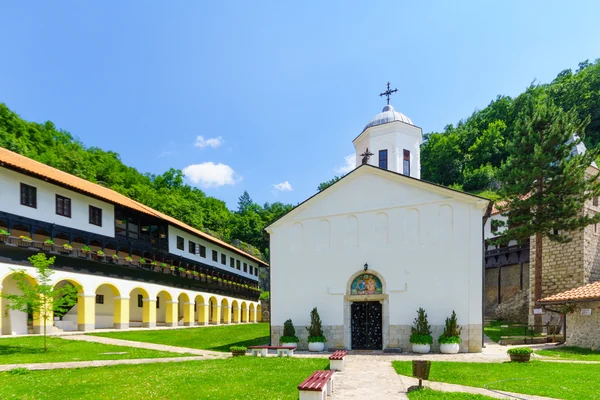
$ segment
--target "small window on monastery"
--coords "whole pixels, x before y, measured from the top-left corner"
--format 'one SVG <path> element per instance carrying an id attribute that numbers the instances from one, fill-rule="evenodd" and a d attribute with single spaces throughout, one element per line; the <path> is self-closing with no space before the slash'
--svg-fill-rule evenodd
<path id="1" fill-rule="evenodd" d="M 230 257 L 230 266 L 231 268 L 235 268 L 235 261 L 233 257 Z"/>
<path id="2" fill-rule="evenodd" d="M 247 263 L 242 264 L 244 265 L 244 267 L 243 271 L 247 273 L 248 272 L 248 268 Z"/>
<path id="3" fill-rule="evenodd" d="M 407 176 L 410 176 L 410 151 L 406 150 L 403 150 L 403 174 Z"/>
<path id="4" fill-rule="evenodd" d="M 221 264 L 226 265 L 227 263 L 227 256 L 225 254 L 221 254 Z"/>
<path id="5" fill-rule="evenodd" d="M 388 169 L 388 153 L 387 149 L 383 150 L 380 150 L 379 153 L 379 168 L 386 169 Z"/>
<path id="6" fill-rule="evenodd" d="M 201 245 L 199 245 L 199 253 L 201 257 L 206 258 L 206 247 Z"/>
<path id="7" fill-rule="evenodd" d="M 196 243 L 189 241 L 188 243 L 188 247 L 189 253 L 194 254 L 196 254 Z"/>
<path id="8" fill-rule="evenodd" d="M 177 249 L 182 250 L 184 250 L 184 242 L 185 244 L 184 238 L 177 236 L 176 241 L 177 239 L 176 247 L 177 245 Z"/>
<path id="9" fill-rule="evenodd" d="M 62 216 L 70 218 L 71 216 L 71 199 L 58 195 L 56 195 L 56 214 Z"/>
<path id="10" fill-rule="evenodd" d="M 98 304 L 104 304 L 104 295 L 100 295 L 98 294 L 96 295 L 96 299 L 95 303 Z"/>
<path id="11" fill-rule="evenodd" d="M 252 276 L 254 274 L 253 270 L 253 266 L 251 264 L 249 267 L 249 272 Z"/>
<path id="12" fill-rule="evenodd" d="M 89 208 L 89 223 L 98 226 L 102 227 L 102 209 L 90 205 Z"/>
<path id="13" fill-rule="evenodd" d="M 34 208 L 37 208 L 37 191 L 36 187 L 30 186 L 21 182 L 20 187 L 20 199 L 21 205 L 23 205 Z"/>
<path id="14" fill-rule="evenodd" d="M 143 295 L 139 294 L 138 295 L 138 299 L 137 297 L 138 303 L 138 308 L 142 308 L 143 306 Z"/>
<path id="15" fill-rule="evenodd" d="M 241 264 L 240 260 L 236 260 L 236 266 L 237 270 L 240 270 L 241 268 Z"/>
<path id="16" fill-rule="evenodd" d="M 218 262 L 218 252 L 216 250 L 212 250 L 212 259 L 214 262 Z"/>
<path id="17" fill-rule="evenodd" d="M 255 268 L 255 276 L 258 276 L 258 271 L 259 273 L 258 268 L 259 267 Z"/>

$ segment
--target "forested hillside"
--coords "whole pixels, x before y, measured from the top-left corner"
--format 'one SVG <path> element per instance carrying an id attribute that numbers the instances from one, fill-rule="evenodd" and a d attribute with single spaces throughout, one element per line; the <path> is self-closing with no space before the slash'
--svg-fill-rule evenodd
<path id="1" fill-rule="evenodd" d="M 55 127 L 52 122 L 38 123 L 25 121 L 4 104 L 0 104 L 0 146 L 16 152 L 82 178 L 108 187 L 151 207 L 257 255 L 256 251 L 260 251 L 261 255 L 268 259 L 268 244 L 262 232 L 265 226 L 289 210 L 293 206 L 280 203 L 267 203 L 261 206 L 253 202 L 246 191 L 241 197 L 238 210 L 232 213 L 223 201 L 206 195 L 202 190 L 184 184 L 182 171 L 172 168 L 160 175 L 142 174 L 134 168 L 124 165 L 118 154 L 93 147 L 87 147 L 69 133 Z M 255 249 L 247 247 L 244 243 L 251 244 Z"/>
<path id="2" fill-rule="evenodd" d="M 498 168 L 506 157 L 505 143 L 511 132 L 523 99 L 523 94 L 515 98 L 500 95 L 484 109 L 476 111 L 468 118 L 459 122 L 456 126 L 448 125 L 443 132 L 428 133 L 421 148 L 421 159 L 422 179 L 472 192 L 483 193 L 493 198 L 496 187 L 495 176 Z M 535 96 L 550 96 L 558 106 L 566 110 L 575 108 L 580 119 L 584 121 L 589 118 L 589 123 L 585 132 L 581 132 L 587 147 L 597 147 L 600 143 L 600 60 L 593 63 L 586 61 L 579 64 L 579 68 L 574 72 L 569 69 L 561 72 L 551 83 L 535 85 Z"/>

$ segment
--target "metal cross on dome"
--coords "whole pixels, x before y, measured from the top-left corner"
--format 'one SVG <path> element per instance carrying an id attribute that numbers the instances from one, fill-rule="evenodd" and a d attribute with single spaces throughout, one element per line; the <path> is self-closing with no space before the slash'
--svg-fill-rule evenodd
<path id="1" fill-rule="evenodd" d="M 390 90 L 390 82 L 387 82 L 387 90 L 384 92 L 379 94 L 381 97 L 386 96 L 387 98 L 387 104 L 389 105 L 390 100 L 390 96 L 394 93 L 398 91 L 397 88 Z"/>

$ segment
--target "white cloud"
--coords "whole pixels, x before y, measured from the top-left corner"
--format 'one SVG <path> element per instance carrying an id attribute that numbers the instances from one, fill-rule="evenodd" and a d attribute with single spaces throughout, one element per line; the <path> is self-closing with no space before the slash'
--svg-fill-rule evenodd
<path id="1" fill-rule="evenodd" d="M 230 166 L 220 163 L 216 164 L 212 162 L 206 162 L 199 164 L 193 164 L 186 167 L 182 170 L 187 179 L 194 184 L 206 188 L 216 187 L 228 185 L 235 185 L 241 181 L 242 177 L 235 173 L 235 172 Z"/>
<path id="2" fill-rule="evenodd" d="M 341 166 L 335 168 L 334 171 L 339 174 L 344 174 L 348 173 L 354 169 L 355 169 L 356 163 L 356 154 L 354 153 L 344 157 L 345 165 Z"/>
<path id="3" fill-rule="evenodd" d="M 291 185 L 288 181 L 285 181 L 277 184 L 273 184 L 273 187 L 277 190 L 282 192 L 287 191 L 293 191 L 293 189 Z"/>
<path id="4" fill-rule="evenodd" d="M 216 148 L 220 147 L 223 143 L 224 142 L 221 136 L 220 136 L 213 138 L 204 139 L 204 137 L 202 136 L 197 136 L 195 143 L 195 147 L 202 148 L 211 147 L 216 149 Z"/>

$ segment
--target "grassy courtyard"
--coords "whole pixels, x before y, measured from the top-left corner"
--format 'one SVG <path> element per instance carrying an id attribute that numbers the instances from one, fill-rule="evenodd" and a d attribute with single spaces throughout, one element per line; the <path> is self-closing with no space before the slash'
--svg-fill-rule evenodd
<path id="1" fill-rule="evenodd" d="M 598 378 L 600 374 L 600 365 L 539 362 L 534 361 L 530 363 L 475 363 L 441 362 L 434 361 L 431 366 L 430 380 L 513 392 L 571 400 L 590 399 L 596 399 L 600 390 L 600 382 Z M 399 374 L 412 376 L 411 362 L 396 361 L 392 364 Z"/>
<path id="2" fill-rule="evenodd" d="M 142 358 L 179 357 L 184 356 L 180 354 L 104 344 L 84 342 L 51 337 L 48 338 L 48 352 L 43 352 L 43 337 L 36 336 L 32 337 L 4 338 L 0 339 L 0 364 L 60 362 L 97 360 L 108 360 Z M 106 354 L 108 353 L 125 353 L 123 354 Z"/>
<path id="3" fill-rule="evenodd" d="M 600 350 L 593 351 L 589 349 L 571 346 L 563 346 L 555 348 L 540 350 L 536 350 L 535 353 L 541 356 L 554 358 L 571 360 L 590 361 L 600 361 Z"/>
<path id="4" fill-rule="evenodd" d="M 431 390 L 426 388 L 418 391 L 414 391 L 408 394 L 408 398 L 411 400 L 428 400 L 432 399 L 439 400 L 483 400 L 494 399 L 491 397 L 482 395 L 465 393 L 453 392 L 444 392 Z"/>
<path id="5" fill-rule="evenodd" d="M 0 373 L 0 399 L 79 399 L 83 398 L 120 399 L 245 399 L 251 400 L 276 399 L 296 400 L 298 396 L 297 385 L 317 369 L 324 369 L 328 367 L 328 360 L 324 358 L 279 358 L 237 357 L 226 359 L 159 364 L 135 365 L 125 365 L 110 367 L 39 371 L 20 371 Z"/>
<path id="6" fill-rule="evenodd" d="M 484 333 L 492 340 L 497 343 L 499 342 L 502 336 L 523 336 L 527 334 L 528 336 L 533 335 L 533 332 L 525 327 L 521 326 L 511 326 L 516 324 L 508 322 L 496 321 L 491 321 L 489 325 L 484 326 Z M 508 328 L 502 328 L 503 325 L 508 325 Z"/>
<path id="7" fill-rule="evenodd" d="M 265 344 L 269 343 L 269 324 L 265 323 L 258 324 L 236 325 L 204 327 L 174 330 L 145 330 L 122 332 L 95 333 L 91 335 L 120 339 L 161 344 L 207 350 L 228 352 L 230 347 L 235 345 L 240 346 L 248 346 Z"/>

